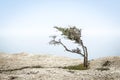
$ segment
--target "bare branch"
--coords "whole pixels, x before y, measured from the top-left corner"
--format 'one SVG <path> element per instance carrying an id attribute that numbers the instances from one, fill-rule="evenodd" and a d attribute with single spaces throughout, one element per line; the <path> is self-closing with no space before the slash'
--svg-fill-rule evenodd
<path id="1" fill-rule="evenodd" d="M 53 39 L 49 42 L 50 45 L 54 44 L 52 45 L 59 45 L 60 44 L 59 41 L 57 41 L 55 40 L 57 36 L 49 36 Z"/>
<path id="2" fill-rule="evenodd" d="M 83 56 L 85 55 L 83 54 L 82 54 L 80 49 L 79 48 L 72 50 L 68 49 L 61 41 L 58 42 L 64 47 L 66 51 L 79 54 Z"/>
<path id="3" fill-rule="evenodd" d="M 58 41 L 52 40 L 48 43 L 51 45 L 53 44 L 54 45 L 59 45 L 60 43 Z"/>

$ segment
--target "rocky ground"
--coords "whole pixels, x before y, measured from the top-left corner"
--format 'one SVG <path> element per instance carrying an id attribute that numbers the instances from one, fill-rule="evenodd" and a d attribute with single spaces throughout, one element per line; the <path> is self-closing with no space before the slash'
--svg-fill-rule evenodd
<path id="1" fill-rule="evenodd" d="M 73 59 L 65 57 L 60 57 L 52 55 L 37 55 L 29 54 L 25 53 L 13 54 L 0 53 L 0 80 L 120 80 L 120 57 L 109 57 L 101 58 L 93 60 L 90 61 L 90 69 L 86 70 L 74 70 L 62 69 L 61 67 L 73 65 L 77 65 L 81 63 L 81 60 L 77 59 Z"/>

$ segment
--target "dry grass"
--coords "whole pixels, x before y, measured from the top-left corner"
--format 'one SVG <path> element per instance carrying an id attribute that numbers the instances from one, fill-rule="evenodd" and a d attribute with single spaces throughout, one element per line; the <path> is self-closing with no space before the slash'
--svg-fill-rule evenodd
<path id="1" fill-rule="evenodd" d="M 88 69 L 84 68 L 82 64 L 79 64 L 82 62 L 78 59 L 73 59 L 64 57 L 60 57 L 51 55 L 37 55 L 22 53 L 20 54 L 12 54 L 14 55 L 6 54 L 0 54 L 0 80 L 119 80 L 120 78 L 120 57 L 108 57 L 97 59 L 90 61 L 90 68 Z M 62 69 L 63 68 L 65 69 Z"/>

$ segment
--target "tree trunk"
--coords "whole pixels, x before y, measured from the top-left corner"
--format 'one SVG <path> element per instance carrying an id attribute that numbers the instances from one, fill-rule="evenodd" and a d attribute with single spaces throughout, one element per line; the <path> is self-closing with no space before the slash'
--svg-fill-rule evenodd
<path id="1" fill-rule="evenodd" d="M 85 68 L 86 64 L 86 57 L 84 55 L 84 62 L 83 63 Z"/>
<path id="2" fill-rule="evenodd" d="M 87 47 L 86 50 L 86 67 L 87 69 L 89 65 L 88 64 L 88 56 Z"/>
<path id="3" fill-rule="evenodd" d="M 84 56 L 84 60 L 83 64 L 84 62 L 84 67 L 88 68 L 88 57 L 86 56 Z"/>
<path id="4" fill-rule="evenodd" d="M 88 54 L 87 49 L 84 45 L 84 67 L 88 68 Z"/>

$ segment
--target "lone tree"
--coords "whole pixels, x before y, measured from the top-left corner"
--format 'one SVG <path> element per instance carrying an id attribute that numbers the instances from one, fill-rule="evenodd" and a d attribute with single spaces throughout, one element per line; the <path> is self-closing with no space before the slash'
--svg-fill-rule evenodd
<path id="1" fill-rule="evenodd" d="M 87 48 L 83 43 L 82 39 L 81 38 L 81 29 L 76 28 L 75 26 L 67 28 L 64 28 L 55 26 L 54 28 L 63 33 L 61 35 L 65 36 L 66 38 L 72 41 L 73 41 L 81 46 L 82 50 L 79 48 L 72 49 L 68 49 L 65 44 L 61 41 L 61 39 L 56 40 L 56 37 L 58 36 L 52 36 L 51 35 L 52 39 L 49 43 L 50 44 L 57 45 L 55 44 L 62 45 L 65 49 L 65 50 L 72 53 L 76 53 L 81 55 L 84 59 L 84 63 L 83 61 L 84 67 L 86 67 L 87 69 L 88 65 L 88 55 Z"/>

